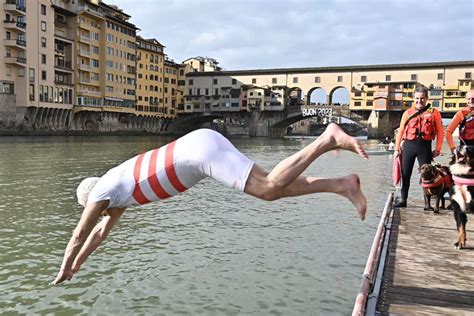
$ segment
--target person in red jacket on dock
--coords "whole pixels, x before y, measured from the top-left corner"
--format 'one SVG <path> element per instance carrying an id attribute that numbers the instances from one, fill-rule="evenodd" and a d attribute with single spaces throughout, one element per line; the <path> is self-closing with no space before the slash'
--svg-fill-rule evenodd
<path id="1" fill-rule="evenodd" d="M 424 87 L 418 87 L 415 91 L 415 100 L 414 105 L 403 113 L 395 144 L 394 159 L 401 154 L 402 184 L 400 199 L 395 203 L 395 207 L 406 207 L 411 177 L 415 160 L 417 159 L 419 166 L 432 162 L 433 158 L 437 157 L 441 152 L 444 133 L 442 122 L 441 113 L 427 102 L 428 98 L 428 90 Z M 432 143 L 436 138 L 436 147 L 432 151 Z"/>
<path id="2" fill-rule="evenodd" d="M 456 148 L 453 138 L 453 133 L 459 126 L 459 135 L 460 145 L 474 146 L 474 89 L 467 92 L 466 97 L 467 103 L 467 107 L 462 109 L 457 112 L 448 126 L 446 133 L 446 138 L 449 148 L 454 155 Z"/>

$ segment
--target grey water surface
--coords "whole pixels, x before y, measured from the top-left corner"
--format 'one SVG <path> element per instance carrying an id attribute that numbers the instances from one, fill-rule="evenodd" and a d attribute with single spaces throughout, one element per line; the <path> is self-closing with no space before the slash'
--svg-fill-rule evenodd
<path id="1" fill-rule="evenodd" d="M 152 136 L 91 136 L 51 137 L 2 137 L 0 143 L 0 311 L 24 314 L 79 314 L 222 315 L 343 315 L 351 312 L 374 235 L 387 196 L 393 189 L 391 182 L 391 155 L 374 155 L 367 161 L 349 152 L 327 153 L 311 165 L 305 174 L 326 177 L 336 177 L 358 172 L 370 208 L 365 222 L 360 221 L 353 206 L 342 197 L 332 194 L 318 194 L 269 202 L 261 201 L 223 186 L 211 179 L 205 179 L 183 194 L 167 200 L 129 209 L 104 243 L 88 260 L 72 281 L 55 286 L 50 285 L 59 270 L 64 249 L 82 211 L 75 198 L 75 188 L 86 176 L 99 176 L 110 168 L 139 153 L 167 143 L 172 138 Z M 232 142 L 243 152 L 265 169 L 270 169 L 280 161 L 310 143 L 314 139 L 231 138 Z M 363 141 L 367 148 L 378 149 L 376 142 Z"/>

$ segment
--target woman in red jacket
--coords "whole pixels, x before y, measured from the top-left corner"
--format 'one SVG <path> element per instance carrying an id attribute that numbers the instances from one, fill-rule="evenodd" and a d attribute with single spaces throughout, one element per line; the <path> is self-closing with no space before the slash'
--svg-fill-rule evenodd
<path id="1" fill-rule="evenodd" d="M 395 203 L 395 207 L 406 207 L 411 177 L 415 160 L 417 159 L 419 166 L 426 163 L 431 163 L 433 159 L 439 155 L 441 151 L 444 133 L 440 111 L 427 104 L 428 96 L 428 90 L 423 87 L 418 87 L 415 91 L 415 101 L 413 106 L 404 112 L 401 120 L 400 127 L 396 139 L 394 159 L 403 151 L 401 160 L 402 172 L 402 181 L 401 196 L 399 200 Z M 432 141 L 436 139 L 436 147 L 432 152 Z"/>

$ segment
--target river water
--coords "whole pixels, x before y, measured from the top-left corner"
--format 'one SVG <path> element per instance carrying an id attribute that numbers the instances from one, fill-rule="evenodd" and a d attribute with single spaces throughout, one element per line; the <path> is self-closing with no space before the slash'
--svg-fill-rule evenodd
<path id="1" fill-rule="evenodd" d="M 50 285 L 60 266 L 64 249 L 82 211 L 75 198 L 76 185 L 85 177 L 100 174 L 132 156 L 168 142 L 171 138 L 152 136 L 86 136 L 65 137 L 2 137 L 0 143 L 0 311 L 33 314 L 61 313 L 74 314 L 231 315 L 282 315 L 347 314 L 351 312 L 367 257 L 387 195 L 393 190 L 390 177 L 391 155 L 372 155 L 368 162 L 349 152 L 325 153 L 305 173 L 327 177 L 358 173 L 368 200 L 369 212 L 366 221 L 361 222 L 351 204 L 338 195 L 320 194 L 269 202 L 262 201 L 222 186 L 213 180 L 206 179 L 178 197 L 127 210 L 120 222 L 105 242 L 88 260 L 72 281 L 56 286 Z M 269 169 L 281 160 L 307 145 L 312 139 L 231 138 L 232 142 L 242 151 L 264 168 Z M 368 149 L 378 149 L 375 142 L 363 141 Z M 416 187 L 410 195 L 421 194 Z"/>

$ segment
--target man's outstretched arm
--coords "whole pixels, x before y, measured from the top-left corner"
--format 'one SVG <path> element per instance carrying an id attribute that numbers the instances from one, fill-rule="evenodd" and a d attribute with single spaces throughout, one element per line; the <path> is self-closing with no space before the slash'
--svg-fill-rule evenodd
<path id="1" fill-rule="evenodd" d="M 96 225 L 92 231 L 84 244 L 80 250 L 73 263 L 72 268 L 73 273 L 75 273 L 79 270 L 81 266 L 92 252 L 100 245 L 103 240 L 105 240 L 111 230 L 118 221 L 122 215 L 126 208 L 115 208 L 107 210 L 109 216 L 106 216 Z"/>
<path id="2" fill-rule="evenodd" d="M 85 208 L 78 224 L 74 230 L 71 238 L 66 248 L 60 271 L 52 284 L 57 284 L 62 282 L 67 279 L 68 281 L 73 277 L 72 265 L 77 255 L 100 217 L 101 213 L 107 208 L 109 201 L 100 201 L 100 202 L 89 204 Z"/>

